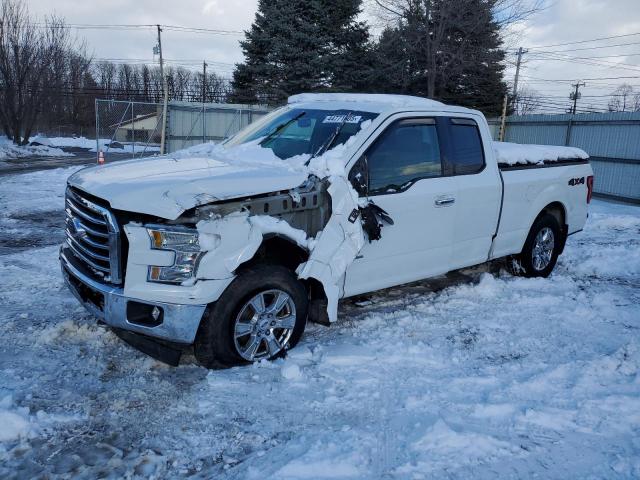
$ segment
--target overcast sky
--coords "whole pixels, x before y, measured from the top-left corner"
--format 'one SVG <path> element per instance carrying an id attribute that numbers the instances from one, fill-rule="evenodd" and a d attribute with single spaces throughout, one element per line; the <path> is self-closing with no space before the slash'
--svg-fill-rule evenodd
<path id="1" fill-rule="evenodd" d="M 604 105 L 607 99 L 601 96 L 609 93 L 622 82 L 627 82 L 640 91 L 640 35 L 587 43 L 549 47 L 544 46 L 640 32 L 640 0 L 547 0 L 546 8 L 519 28 L 518 42 L 510 43 L 510 47 L 522 46 L 530 50 L 525 56 L 520 86 L 533 88 L 549 98 L 549 102 L 566 103 L 573 81 L 583 79 L 587 85 L 582 88 L 582 105 Z M 255 15 L 258 0 L 26 0 L 33 14 L 43 15 L 55 12 L 71 24 L 159 24 L 237 31 L 248 29 Z M 234 63 L 243 60 L 238 42 L 243 34 L 216 35 L 205 33 L 167 31 L 162 36 L 164 57 L 195 69 L 205 58 L 210 64 L 209 68 L 224 76 L 230 76 Z M 148 27 L 137 30 L 79 30 L 78 35 L 86 39 L 88 49 L 96 58 L 153 60 L 152 49 L 156 42 L 156 32 Z M 511 66 L 507 71 L 507 80 L 512 83 L 514 70 Z M 599 79 L 602 77 L 635 77 L 626 79 Z M 515 55 L 511 53 L 508 60 L 515 63 Z M 553 60 L 548 57 L 561 57 L 565 60 Z"/>

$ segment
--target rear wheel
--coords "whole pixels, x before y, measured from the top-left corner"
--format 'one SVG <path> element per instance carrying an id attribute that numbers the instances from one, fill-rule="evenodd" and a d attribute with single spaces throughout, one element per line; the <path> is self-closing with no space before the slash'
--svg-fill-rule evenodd
<path id="1" fill-rule="evenodd" d="M 301 338 L 306 323 L 308 306 L 308 296 L 305 288 L 292 272 L 284 267 L 275 265 L 257 265 L 240 273 L 229 286 L 217 302 L 211 306 L 201 323 L 194 345 L 195 356 L 202 365 L 211 368 L 228 367 L 282 356 L 288 348 L 293 348 Z"/>
<path id="2" fill-rule="evenodd" d="M 514 258 L 512 267 L 515 274 L 519 274 L 529 277 L 545 277 L 549 276 L 556 264 L 563 242 L 561 227 L 555 217 L 549 214 L 544 214 L 537 218 L 532 227 L 525 242 L 522 252 Z"/>

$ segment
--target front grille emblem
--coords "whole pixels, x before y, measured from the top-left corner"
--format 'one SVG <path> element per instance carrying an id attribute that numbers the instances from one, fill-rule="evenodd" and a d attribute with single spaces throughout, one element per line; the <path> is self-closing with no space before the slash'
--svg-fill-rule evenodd
<path id="1" fill-rule="evenodd" d="M 87 236 L 87 232 L 80 221 L 76 218 L 74 217 L 71 221 L 72 232 L 71 232 L 74 238 L 79 238 L 77 239 L 83 238 Z"/>

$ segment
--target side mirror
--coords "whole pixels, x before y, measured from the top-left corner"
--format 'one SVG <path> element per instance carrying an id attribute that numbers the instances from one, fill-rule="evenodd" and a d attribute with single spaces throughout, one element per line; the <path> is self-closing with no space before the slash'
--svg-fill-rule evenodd
<path id="1" fill-rule="evenodd" d="M 366 155 L 363 155 L 354 165 L 349 173 L 348 179 L 358 194 L 362 197 L 368 196 L 368 186 L 369 182 L 368 171 L 368 163 Z"/>

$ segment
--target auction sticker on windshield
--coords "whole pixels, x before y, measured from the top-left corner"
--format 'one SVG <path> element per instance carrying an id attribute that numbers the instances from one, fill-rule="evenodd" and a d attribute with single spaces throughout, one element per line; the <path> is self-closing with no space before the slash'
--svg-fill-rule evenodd
<path id="1" fill-rule="evenodd" d="M 345 122 L 346 115 L 330 115 L 324 118 L 323 123 L 358 123 L 362 120 L 362 116 L 358 115 L 354 116 L 353 115 L 349 115 Z"/>

